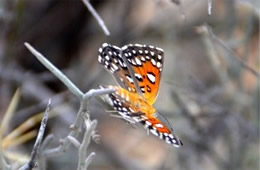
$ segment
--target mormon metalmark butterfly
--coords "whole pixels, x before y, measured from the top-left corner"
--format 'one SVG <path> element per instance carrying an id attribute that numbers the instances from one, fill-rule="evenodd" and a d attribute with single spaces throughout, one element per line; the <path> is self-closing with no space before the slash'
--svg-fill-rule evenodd
<path id="1" fill-rule="evenodd" d="M 134 45 L 130 44 L 121 48 L 104 43 L 99 50 L 98 62 L 102 64 L 107 70 L 113 74 L 120 86 L 109 86 L 107 87 L 115 90 L 115 92 L 108 95 L 108 102 L 119 114 L 124 119 L 131 122 L 139 122 L 152 133 L 172 145 L 179 147 L 182 143 L 172 132 L 172 128 L 166 119 L 160 115 L 152 105 L 154 104 L 158 93 L 161 74 L 163 66 L 164 53 L 162 49 L 156 47 L 136 44 Z"/>

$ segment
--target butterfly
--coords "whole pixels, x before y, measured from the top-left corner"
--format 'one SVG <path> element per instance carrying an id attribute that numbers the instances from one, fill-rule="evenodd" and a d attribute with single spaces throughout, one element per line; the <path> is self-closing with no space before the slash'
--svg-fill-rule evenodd
<path id="1" fill-rule="evenodd" d="M 101 64 L 110 72 L 116 80 L 119 86 L 106 86 L 116 91 L 108 95 L 108 102 L 118 113 L 121 117 L 130 122 L 141 123 L 150 132 L 164 141 L 177 147 L 178 147 L 184 144 L 173 133 L 173 131 L 168 121 L 152 106 L 156 100 L 159 88 L 159 85 L 163 68 L 164 53 L 162 49 L 157 47 L 145 45 L 135 44 L 126 45 L 121 48 L 106 43 L 105 42 L 99 50 L 98 61 Z"/>

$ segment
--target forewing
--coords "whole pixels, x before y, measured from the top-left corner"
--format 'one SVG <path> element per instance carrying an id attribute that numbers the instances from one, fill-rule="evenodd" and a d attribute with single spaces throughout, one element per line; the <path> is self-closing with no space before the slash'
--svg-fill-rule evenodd
<path id="1" fill-rule="evenodd" d="M 148 103 L 152 105 L 155 101 L 158 93 L 161 76 L 161 73 L 163 68 L 163 64 L 164 54 L 163 50 L 157 47 L 137 44 L 133 45 L 130 45 L 132 44 L 122 47 L 122 55 L 126 58 L 127 62 L 131 65 L 131 69 L 133 69 L 134 75 L 137 81 L 145 99 Z M 133 85 L 131 77 L 127 79 L 128 81 L 127 86 L 129 86 L 132 88 Z"/>
<path id="2" fill-rule="evenodd" d="M 118 47 L 110 45 L 111 44 L 104 43 L 100 49 L 99 50 L 98 62 L 104 66 L 108 71 L 112 73 L 118 84 L 122 87 L 132 92 L 136 92 L 136 89 L 132 80 L 130 76 L 130 74 L 126 64 L 123 60 L 121 56 L 121 49 Z"/>

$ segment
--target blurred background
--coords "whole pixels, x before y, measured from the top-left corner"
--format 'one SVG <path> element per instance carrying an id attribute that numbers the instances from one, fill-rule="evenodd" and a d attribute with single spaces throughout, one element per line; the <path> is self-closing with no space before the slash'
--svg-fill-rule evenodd
<path id="1" fill-rule="evenodd" d="M 58 145 L 60 139 L 66 137 L 70 130 L 69 127 L 73 122 L 79 108 L 79 102 L 75 96 L 32 55 L 25 47 L 23 43 L 28 42 L 38 50 L 60 69 L 84 92 L 97 88 L 101 85 L 117 84 L 112 77 L 97 61 L 98 50 L 102 43 L 106 42 L 117 46 L 121 46 L 131 43 L 148 44 L 162 48 L 165 52 L 165 59 L 159 94 L 154 107 L 169 120 L 174 129 L 175 133 L 183 141 L 184 146 L 178 149 L 166 144 L 152 135 L 147 136 L 146 131 L 141 127 L 134 128 L 124 121 L 110 116 L 106 109 L 101 103 L 94 99 L 90 100 L 89 109 L 91 119 L 98 119 L 97 133 L 101 136 L 99 143 L 92 141 L 86 152 L 96 152 L 96 157 L 88 168 L 95 170 L 133 169 L 188 170 L 200 169 L 215 170 L 254 170 L 259 169 L 259 18 L 259 2 L 255 0 L 218 0 L 212 2 L 212 14 L 208 16 L 208 0 L 111 0 L 90 0 L 91 4 L 104 21 L 110 32 L 110 37 L 105 34 L 93 16 L 80 0 L 1 0 L 0 5 L 0 121 L 4 118 L 7 109 L 16 89 L 20 88 L 21 95 L 16 109 L 2 137 L 3 139 L 18 126 L 35 115 L 45 110 L 48 99 L 52 98 L 51 112 L 56 114 L 49 119 L 46 135 L 53 134 L 54 138 L 50 144 L 50 148 Z M 76 169 L 78 157 L 77 149 L 72 146 L 69 151 L 58 157 L 53 157 L 46 162 L 47 169 L 60 169 L 67 170 Z M 24 163 L 22 158 L 29 157 L 35 139 L 32 134 L 32 139 L 20 144 L 3 147 L 3 152 L 11 152 L 16 155 L 23 155 L 14 158 L 6 155 L 6 159 L 15 169 Z M 39 123 L 31 129 L 39 129 Z"/>

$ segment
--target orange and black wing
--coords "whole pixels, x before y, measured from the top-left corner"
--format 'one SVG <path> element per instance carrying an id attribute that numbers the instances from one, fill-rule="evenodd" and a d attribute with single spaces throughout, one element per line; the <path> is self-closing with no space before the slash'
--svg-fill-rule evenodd
<path id="1" fill-rule="evenodd" d="M 162 69 L 163 69 L 163 64 L 164 54 L 163 50 L 157 47 L 152 46 L 135 44 L 135 45 L 130 44 L 126 46 L 122 47 L 122 54 L 127 60 L 134 72 L 134 75 L 137 80 L 142 93 L 143 93 L 144 99 L 151 105 L 155 102 L 159 89 L 160 82 Z"/>
<path id="2" fill-rule="evenodd" d="M 129 69 L 132 69 L 135 78 L 140 88 L 142 95 L 147 102 L 152 105 L 155 101 L 158 93 L 161 76 L 161 74 L 163 67 L 163 63 L 164 55 L 163 50 L 157 47 L 144 45 L 135 44 L 135 45 L 130 44 L 121 48 L 104 43 L 99 50 L 99 56 L 98 61 L 108 70 L 113 74 L 120 86 L 126 89 L 131 92 L 137 92 L 137 87 L 135 87 L 133 78 L 131 76 Z M 126 61 L 127 63 L 123 62 Z M 126 66 L 129 65 L 130 67 Z"/>
<path id="3" fill-rule="evenodd" d="M 161 121 L 157 118 L 153 116 L 155 114 L 147 114 L 147 109 L 155 111 L 156 111 L 150 104 L 148 109 L 146 105 L 142 105 L 142 104 L 137 107 L 134 103 L 133 100 L 137 100 L 140 96 L 136 93 L 130 93 L 123 89 L 119 87 L 113 86 L 108 87 L 111 88 L 115 89 L 114 93 L 108 95 L 108 99 L 110 104 L 125 120 L 142 124 L 144 127 L 146 129 L 153 134 L 163 140 L 167 143 L 172 145 L 176 147 L 183 145 L 181 141 L 174 135 L 172 130 L 163 122 Z"/>

